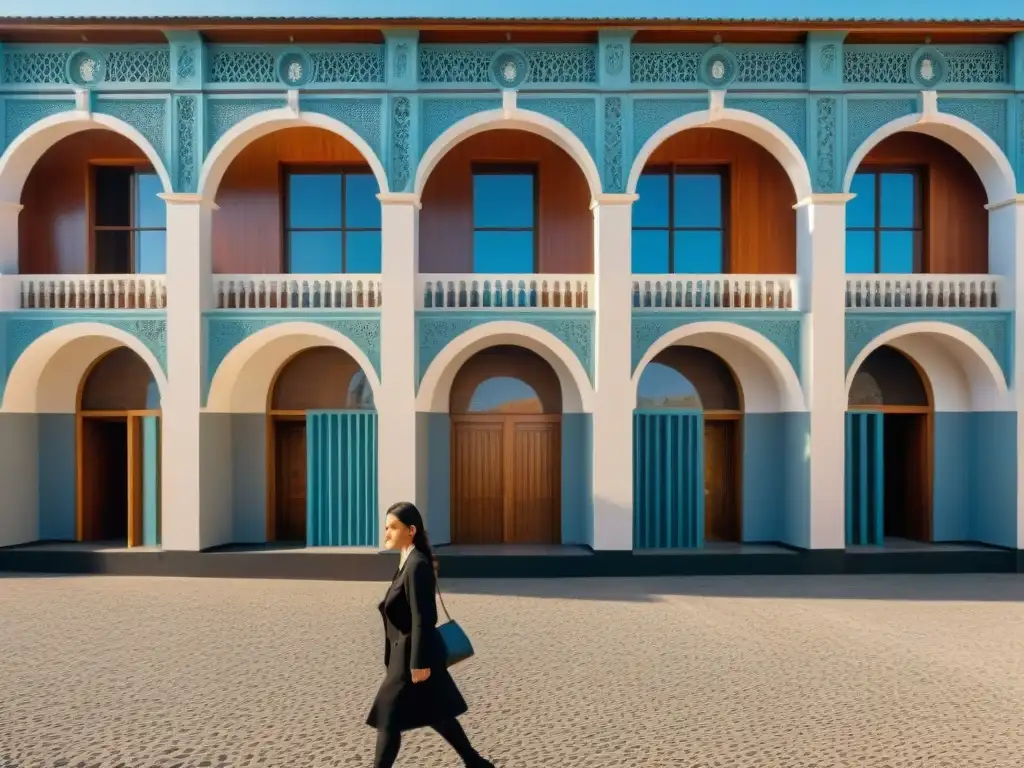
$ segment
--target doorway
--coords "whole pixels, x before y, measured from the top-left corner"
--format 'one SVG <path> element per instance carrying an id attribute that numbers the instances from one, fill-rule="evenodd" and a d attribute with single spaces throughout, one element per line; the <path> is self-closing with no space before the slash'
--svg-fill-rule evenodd
<path id="1" fill-rule="evenodd" d="M 273 522 L 274 527 L 273 536 L 274 541 L 293 542 L 306 541 L 307 501 L 306 421 L 301 418 L 277 417 L 272 422 L 276 472 L 275 480 L 276 494 Z"/>
<path id="2" fill-rule="evenodd" d="M 737 505 L 738 485 L 737 471 L 739 463 L 737 456 L 738 419 L 710 419 L 706 417 L 704 428 L 705 521 L 704 530 L 705 540 L 719 542 L 738 542 L 741 536 L 741 523 Z"/>

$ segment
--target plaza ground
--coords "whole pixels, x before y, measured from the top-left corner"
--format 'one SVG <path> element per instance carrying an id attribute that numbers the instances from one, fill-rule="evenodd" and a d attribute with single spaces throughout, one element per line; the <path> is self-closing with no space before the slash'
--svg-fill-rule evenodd
<path id="1" fill-rule="evenodd" d="M 607 580 L 447 581 L 447 605 L 473 639 L 479 655 L 456 668 L 455 676 L 471 706 L 463 722 L 474 741 L 501 768 L 911 768 L 1019 768 L 1024 752 L 1024 575 L 738 577 Z M 379 583 L 109 577 L 30 577 L 0 574 L 0 768 L 198 766 L 370 766 L 374 733 L 362 724 L 383 672 L 381 624 L 376 608 L 386 586 Z M 398 767 L 455 768 L 459 763 L 433 732 L 409 734 Z"/>

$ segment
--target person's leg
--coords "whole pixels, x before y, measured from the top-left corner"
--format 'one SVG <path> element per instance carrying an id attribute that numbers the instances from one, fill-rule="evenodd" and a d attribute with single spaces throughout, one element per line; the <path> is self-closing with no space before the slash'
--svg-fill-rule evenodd
<path id="1" fill-rule="evenodd" d="M 467 766 L 485 766 L 489 765 L 472 746 L 464 730 L 456 718 L 450 718 L 431 727 L 448 742 Z"/>
<path id="2" fill-rule="evenodd" d="M 376 751 L 374 762 L 374 768 L 392 768 L 399 752 L 401 744 L 401 733 L 397 730 L 390 730 L 380 729 L 378 732 Z"/>

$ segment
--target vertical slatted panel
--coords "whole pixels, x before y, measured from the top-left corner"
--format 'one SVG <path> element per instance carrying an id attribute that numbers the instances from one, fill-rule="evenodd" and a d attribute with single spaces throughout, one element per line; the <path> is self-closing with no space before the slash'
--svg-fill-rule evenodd
<path id="1" fill-rule="evenodd" d="M 704 540 L 704 436 L 703 413 L 691 410 L 639 410 L 634 413 L 634 547 L 638 549 L 701 547 Z"/>
<path id="2" fill-rule="evenodd" d="M 146 416 L 141 419 L 142 424 L 143 482 L 142 496 L 143 510 L 143 526 L 142 545 L 152 547 L 159 546 L 160 540 L 160 479 L 159 475 L 160 457 L 160 416 Z"/>
<path id="3" fill-rule="evenodd" d="M 846 463 L 846 545 L 882 545 L 884 538 L 884 415 L 878 412 L 854 411 L 846 413 L 846 443 L 845 447 Z"/>
<path id="4" fill-rule="evenodd" d="M 307 416 L 307 542 L 309 546 L 374 546 L 378 544 L 378 508 L 377 413 L 370 411 L 308 411 Z"/>

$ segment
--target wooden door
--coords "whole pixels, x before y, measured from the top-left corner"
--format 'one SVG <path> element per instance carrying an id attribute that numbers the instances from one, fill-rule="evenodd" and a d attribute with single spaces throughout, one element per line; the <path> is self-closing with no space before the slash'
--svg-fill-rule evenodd
<path id="1" fill-rule="evenodd" d="M 78 500 L 79 510 L 78 540 L 83 541 L 113 541 L 127 538 L 129 501 L 128 486 L 128 465 L 129 457 L 126 418 L 105 418 L 79 417 L 79 465 L 81 469 Z"/>
<path id="2" fill-rule="evenodd" d="M 143 542 L 143 509 L 144 505 L 143 486 L 143 440 L 142 419 L 137 416 L 128 416 L 127 421 L 127 497 L 128 501 L 127 520 L 127 547 L 141 546 Z"/>
<path id="3" fill-rule="evenodd" d="M 927 413 L 885 414 L 884 438 L 885 472 L 884 509 L 886 535 L 921 541 L 930 541 L 932 524 L 931 473 L 929 426 L 929 418 Z"/>
<path id="4" fill-rule="evenodd" d="M 704 427 L 705 479 L 705 540 L 738 542 L 742 536 L 737 501 L 738 466 L 736 436 L 736 420 L 707 420 Z"/>
<path id="5" fill-rule="evenodd" d="M 557 415 L 488 415 L 452 416 L 451 479 L 451 538 L 455 544 L 547 544 L 560 542 L 561 489 L 560 484 L 561 450 L 561 417 Z"/>
<path id="6" fill-rule="evenodd" d="M 279 419 L 274 421 L 275 481 L 274 539 L 278 541 L 306 541 L 307 500 L 306 495 L 306 419 Z"/>

